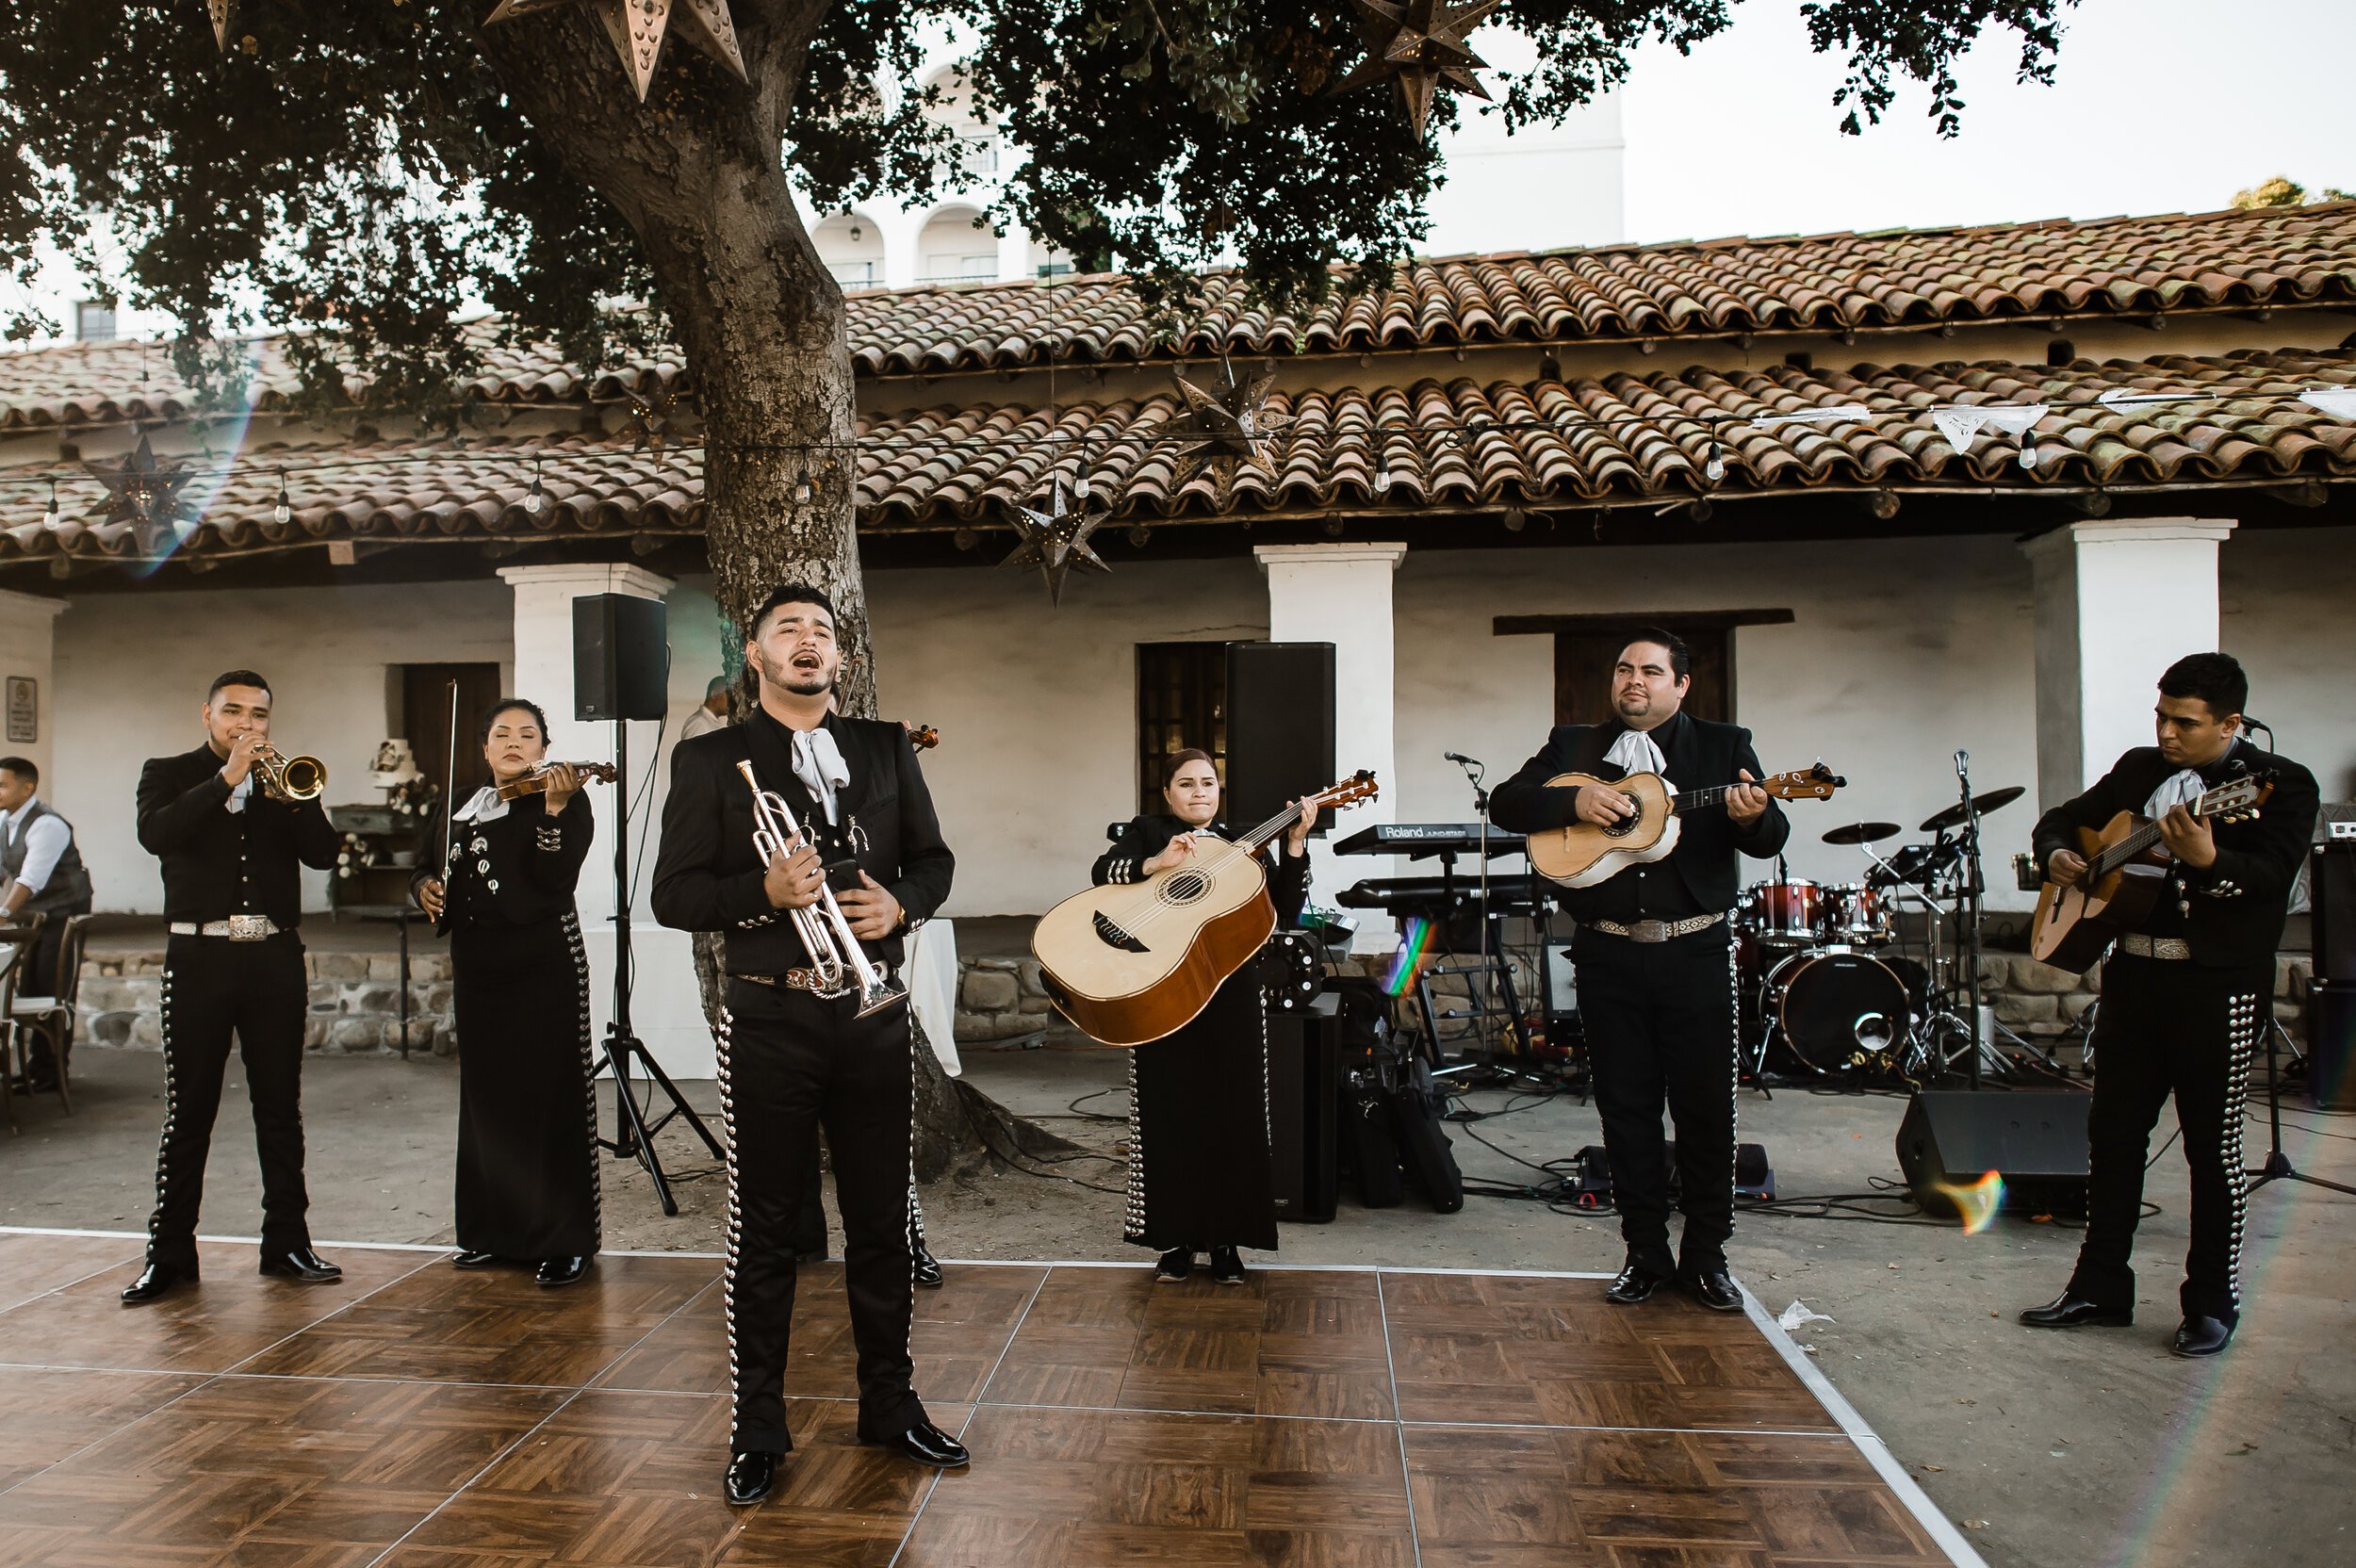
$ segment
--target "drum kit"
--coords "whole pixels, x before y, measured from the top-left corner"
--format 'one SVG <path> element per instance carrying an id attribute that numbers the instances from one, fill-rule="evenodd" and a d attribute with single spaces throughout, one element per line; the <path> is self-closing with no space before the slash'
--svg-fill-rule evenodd
<path id="1" fill-rule="evenodd" d="M 1975 919 L 1981 888 L 1977 818 L 2019 801 L 2025 790 L 2016 786 L 1966 797 L 1924 820 L 1918 830 L 1932 837 L 1884 855 L 1878 847 L 1903 832 L 1895 822 L 1855 822 L 1822 834 L 1824 843 L 1858 848 L 1869 863 L 1862 880 L 1835 884 L 1791 878 L 1778 859 L 1776 879 L 1747 888 L 1734 913 L 1743 1017 L 1754 1074 L 1775 1069 L 1815 1078 L 1925 1080 L 1965 1062 L 2001 1070 L 2004 1065 L 1972 1027 L 1974 945 L 1959 939 Z M 1901 917 L 1911 909 L 1924 918 L 1910 923 Z"/>

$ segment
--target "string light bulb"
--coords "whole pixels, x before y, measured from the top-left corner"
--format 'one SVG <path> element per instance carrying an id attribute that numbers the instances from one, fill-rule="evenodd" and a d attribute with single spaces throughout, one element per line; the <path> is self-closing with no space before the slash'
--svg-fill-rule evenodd
<path id="1" fill-rule="evenodd" d="M 535 459 L 534 476 L 524 502 L 526 513 L 536 516 L 542 510 L 544 499 L 544 492 L 541 464 Z"/>
<path id="2" fill-rule="evenodd" d="M 806 505 L 810 503 L 814 490 L 806 475 L 797 481 L 792 492 L 792 498 L 796 505 Z"/>
<path id="3" fill-rule="evenodd" d="M 52 532 L 58 531 L 61 524 L 55 480 L 51 479 L 49 494 L 41 524 L 45 530 Z"/>
<path id="4" fill-rule="evenodd" d="M 282 468 L 279 472 L 279 484 L 273 513 L 275 522 L 283 527 L 291 520 L 291 504 L 285 472 Z"/>
<path id="5" fill-rule="evenodd" d="M 1378 451 L 1373 484 L 1375 492 L 1379 495 L 1387 493 L 1392 484 L 1392 477 L 1385 453 Z"/>
<path id="6" fill-rule="evenodd" d="M 1710 443 L 1703 471 L 1705 478 L 1712 483 L 1725 480 L 1726 470 L 1723 449 L 1714 435 Z"/>
<path id="7" fill-rule="evenodd" d="M 2023 433 L 2018 460 L 2023 469 L 2034 472 L 2039 466 L 2042 459 L 2035 433 L 2033 429 Z"/>

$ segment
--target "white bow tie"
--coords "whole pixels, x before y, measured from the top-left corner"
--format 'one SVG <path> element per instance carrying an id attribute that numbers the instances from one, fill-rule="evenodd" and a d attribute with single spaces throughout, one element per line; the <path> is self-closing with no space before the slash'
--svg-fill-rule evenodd
<path id="1" fill-rule="evenodd" d="M 1648 732 L 1629 729 L 1623 732 L 1612 743 L 1605 755 L 1604 760 L 1619 767 L 1626 773 L 1646 772 L 1665 776 L 1665 758 Z"/>
<path id="2" fill-rule="evenodd" d="M 840 821 L 835 792 L 848 784 L 850 774 L 832 733 L 822 727 L 814 730 L 793 732 L 794 772 L 824 810 L 830 825 Z"/>

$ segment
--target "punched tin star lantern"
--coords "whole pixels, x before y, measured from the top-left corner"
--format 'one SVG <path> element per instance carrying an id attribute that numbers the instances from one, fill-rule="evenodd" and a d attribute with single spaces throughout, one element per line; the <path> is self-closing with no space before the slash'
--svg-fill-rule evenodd
<path id="1" fill-rule="evenodd" d="M 658 386 L 648 391 L 627 393 L 631 410 L 622 428 L 631 438 L 632 451 L 654 450 L 658 452 L 683 431 L 683 426 L 692 410 L 691 402 L 670 386 Z"/>
<path id="2" fill-rule="evenodd" d="M 1230 362 L 1220 359 L 1221 386 L 1206 389 L 1174 370 L 1171 377 L 1186 412 L 1168 428 L 1172 436 L 1195 438 L 1176 454 L 1184 464 L 1211 466 L 1225 479 L 1238 463 L 1251 460 L 1266 467 L 1273 467 L 1273 437 L 1290 419 L 1266 407 L 1276 376 L 1272 368 L 1248 380 L 1239 380 Z"/>
<path id="3" fill-rule="evenodd" d="M 144 435 L 134 450 L 116 463 L 85 462 L 84 468 L 106 488 L 106 496 L 93 514 L 97 525 L 129 523 L 142 554 L 159 554 L 167 543 L 181 540 L 184 504 L 180 492 L 196 477 L 196 472 L 179 459 L 159 462 Z"/>
<path id="4" fill-rule="evenodd" d="M 1054 479 L 1043 510 L 1014 504 L 1007 508 L 1022 542 L 1000 564 L 1010 567 L 1039 566 L 1051 592 L 1051 603 L 1058 607 L 1066 580 L 1075 565 L 1108 574 L 1111 569 L 1088 541 L 1104 518 L 1072 511 L 1070 496 L 1059 474 Z"/>
<path id="5" fill-rule="evenodd" d="M 1475 73 L 1488 65 L 1469 48 L 1465 39 L 1502 0 L 1351 0 L 1356 27 L 1368 51 L 1367 57 L 1330 90 L 1335 95 L 1385 80 L 1394 85 L 1417 138 L 1422 139 L 1431 104 L 1439 90 L 1446 87 L 1487 100 L 1491 96 Z"/>

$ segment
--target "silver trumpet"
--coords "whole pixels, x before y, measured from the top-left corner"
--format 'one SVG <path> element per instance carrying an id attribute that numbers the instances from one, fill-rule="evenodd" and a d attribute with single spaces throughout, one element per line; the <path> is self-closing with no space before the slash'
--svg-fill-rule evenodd
<path id="1" fill-rule="evenodd" d="M 908 1000 L 906 986 L 865 955 L 832 890 L 822 883 L 819 903 L 789 911 L 810 959 L 813 972 L 826 990 L 839 994 L 849 988 L 848 979 L 855 975 L 859 1003 L 857 1016 L 862 1018 Z M 749 760 L 741 760 L 737 766 L 752 792 L 756 823 L 752 841 L 764 865 L 774 858 L 789 854 L 802 841 L 801 829 L 788 803 L 780 793 L 763 788 Z"/>

